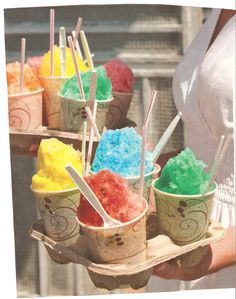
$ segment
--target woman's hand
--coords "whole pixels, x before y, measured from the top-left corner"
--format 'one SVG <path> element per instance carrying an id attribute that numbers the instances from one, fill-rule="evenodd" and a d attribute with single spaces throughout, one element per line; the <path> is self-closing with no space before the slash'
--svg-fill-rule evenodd
<path id="1" fill-rule="evenodd" d="M 200 262 L 200 263 L 193 267 L 186 267 L 182 265 L 175 259 L 165 262 L 154 267 L 153 271 L 153 275 L 155 275 L 165 279 L 189 280 L 193 280 L 214 272 L 221 270 L 223 268 L 227 267 L 236 263 L 235 246 L 235 228 L 236 227 L 232 226 L 228 229 L 227 229 L 225 237 L 221 240 L 208 246 L 208 250 L 207 252 Z"/>

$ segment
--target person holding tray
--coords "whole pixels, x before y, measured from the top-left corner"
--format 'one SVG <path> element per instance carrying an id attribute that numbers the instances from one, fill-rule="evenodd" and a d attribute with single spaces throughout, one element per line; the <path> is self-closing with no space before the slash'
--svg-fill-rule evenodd
<path id="1" fill-rule="evenodd" d="M 219 288 L 235 288 L 236 263 L 235 250 L 235 207 L 234 184 L 234 146 L 233 93 L 235 78 L 235 10 L 213 9 L 206 21 L 188 49 L 177 69 L 173 81 L 173 90 L 174 100 L 178 111 L 182 111 L 182 116 L 184 131 L 184 146 L 192 149 L 198 158 L 211 165 L 217 146 L 218 141 L 221 135 L 225 135 L 228 139 L 228 144 L 224 159 L 220 166 L 216 180 L 218 184 L 218 189 L 215 197 L 211 220 L 221 223 L 226 229 L 226 234 L 223 239 L 209 246 L 206 254 L 198 265 L 190 268 L 185 267 L 179 263 L 177 258 L 155 266 L 147 288 L 149 292 L 162 291 L 172 291 L 190 289 Z M 175 155 L 180 151 L 162 155 L 157 162 L 163 166 L 170 157 Z"/>

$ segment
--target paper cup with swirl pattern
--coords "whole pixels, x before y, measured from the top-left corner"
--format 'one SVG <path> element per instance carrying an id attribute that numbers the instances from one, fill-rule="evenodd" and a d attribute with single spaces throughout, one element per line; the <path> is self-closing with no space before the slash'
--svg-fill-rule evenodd
<path id="1" fill-rule="evenodd" d="M 108 113 L 107 111 L 106 125 L 107 129 L 118 129 L 124 127 L 127 115 L 130 105 L 133 95 L 133 93 L 129 93 L 113 92 L 113 101 L 109 104 Z"/>
<path id="2" fill-rule="evenodd" d="M 42 85 L 44 89 L 43 96 L 43 107 L 45 115 L 46 120 L 45 120 L 48 127 L 52 129 L 59 129 L 60 121 L 60 101 L 58 93 L 62 85 L 69 77 L 46 77 L 42 76 L 40 77 L 39 77 L 41 85 Z"/>
<path id="3" fill-rule="evenodd" d="M 155 185 L 156 180 L 153 180 L 152 186 L 155 196 L 157 214 L 159 233 L 167 235 L 176 245 L 186 245 L 206 238 L 207 233 L 210 223 L 210 218 L 214 195 L 217 188 L 216 182 L 213 190 L 203 195 L 202 194 L 196 195 L 183 195 L 167 193 L 157 189 Z M 190 266 L 197 264 L 205 253 L 205 250 L 199 250 L 183 257 L 182 261 L 187 265 Z"/>
<path id="4" fill-rule="evenodd" d="M 82 134 L 83 130 L 83 122 L 86 121 L 88 125 L 87 130 L 88 133 L 90 129 L 90 125 L 85 108 L 87 104 L 86 100 L 66 98 L 59 93 L 60 103 L 60 130 L 65 131 L 74 132 Z M 110 103 L 114 99 L 110 99 L 106 100 L 101 100 L 97 101 L 96 123 L 99 133 L 103 132 L 105 125 L 108 108 Z"/>
<path id="5" fill-rule="evenodd" d="M 69 245 L 75 243 L 78 237 L 79 233 L 79 227 L 78 223 L 76 219 L 76 213 L 80 198 L 80 192 L 78 188 L 71 189 L 59 191 L 41 191 L 33 190 L 31 186 L 31 189 L 34 193 L 44 229 L 47 236 L 53 240 L 57 242 L 61 242 L 65 245 Z M 50 248 L 47 248 L 49 254 L 53 260 L 59 263 L 65 263 L 69 260 L 62 257 L 61 259 L 58 254 L 50 255 L 54 252 L 49 250 Z"/>
<path id="6" fill-rule="evenodd" d="M 148 205 L 145 199 L 143 199 L 145 205 L 145 209 L 139 216 L 134 219 L 130 221 L 114 227 L 100 227 L 88 226 L 83 223 L 77 218 L 78 222 L 80 225 L 89 245 L 92 254 L 95 262 L 100 263 L 139 263 L 146 260 L 146 214 Z"/>
<path id="7" fill-rule="evenodd" d="M 9 127 L 13 128 L 24 129 L 36 129 L 42 126 L 42 98 L 43 88 L 35 91 L 16 94 L 8 94 L 8 107 Z"/>

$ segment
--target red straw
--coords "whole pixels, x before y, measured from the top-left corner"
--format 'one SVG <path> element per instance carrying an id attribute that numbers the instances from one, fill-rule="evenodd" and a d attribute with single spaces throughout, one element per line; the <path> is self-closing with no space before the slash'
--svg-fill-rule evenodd
<path id="1" fill-rule="evenodd" d="M 76 45 L 76 41 L 77 41 L 81 26 L 82 20 L 82 19 L 80 16 L 78 19 L 76 28 L 75 33 L 73 39 L 74 48 Z"/>
<path id="2" fill-rule="evenodd" d="M 140 199 L 143 198 L 144 184 L 145 166 L 145 150 L 146 138 L 147 128 L 148 127 L 144 126 L 142 132 L 142 146 L 141 153 L 140 170 L 140 175 L 139 192 L 139 197 Z"/>
<path id="3" fill-rule="evenodd" d="M 158 91 L 154 90 L 151 95 L 149 105 L 145 118 L 144 122 L 143 127 L 146 127 L 148 124 L 150 120 L 151 113 L 154 105 L 154 103 L 157 97 L 157 92 Z"/>
<path id="4" fill-rule="evenodd" d="M 70 36 L 67 37 L 70 48 L 73 60 L 76 73 L 79 86 L 80 90 L 81 99 L 84 100 L 85 100 L 84 92 L 83 87 L 83 86 L 79 70 L 76 59 L 74 47 L 72 39 L 72 37 Z"/>
<path id="5" fill-rule="evenodd" d="M 26 40 L 25 38 L 21 38 L 21 56 L 20 73 L 20 92 L 24 91 L 23 90 L 24 80 L 24 71 L 25 55 L 25 50 Z"/>
<path id="6" fill-rule="evenodd" d="M 50 9 L 50 73 L 52 77 L 54 74 L 54 55 L 53 51 L 54 43 L 54 27 L 55 17 L 55 13 L 54 9 Z"/>

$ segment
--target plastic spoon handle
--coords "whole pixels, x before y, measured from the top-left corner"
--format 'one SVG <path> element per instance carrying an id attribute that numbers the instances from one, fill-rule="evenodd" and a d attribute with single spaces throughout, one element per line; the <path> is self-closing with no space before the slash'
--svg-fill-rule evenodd
<path id="1" fill-rule="evenodd" d="M 104 226 L 114 226 L 120 224 L 121 224 L 121 222 L 110 217 L 106 212 L 98 199 L 89 186 L 80 174 L 70 165 L 66 165 L 65 168 L 75 183 L 79 188 L 81 192 L 84 196 L 98 213 L 102 218 L 104 222 Z"/>
<path id="2" fill-rule="evenodd" d="M 163 134 L 161 138 L 157 144 L 154 150 L 153 151 L 153 162 L 155 165 L 156 161 L 162 152 L 164 148 L 172 134 L 178 123 L 183 113 L 179 112 L 178 113 L 174 119 L 172 121 L 166 130 Z"/>

